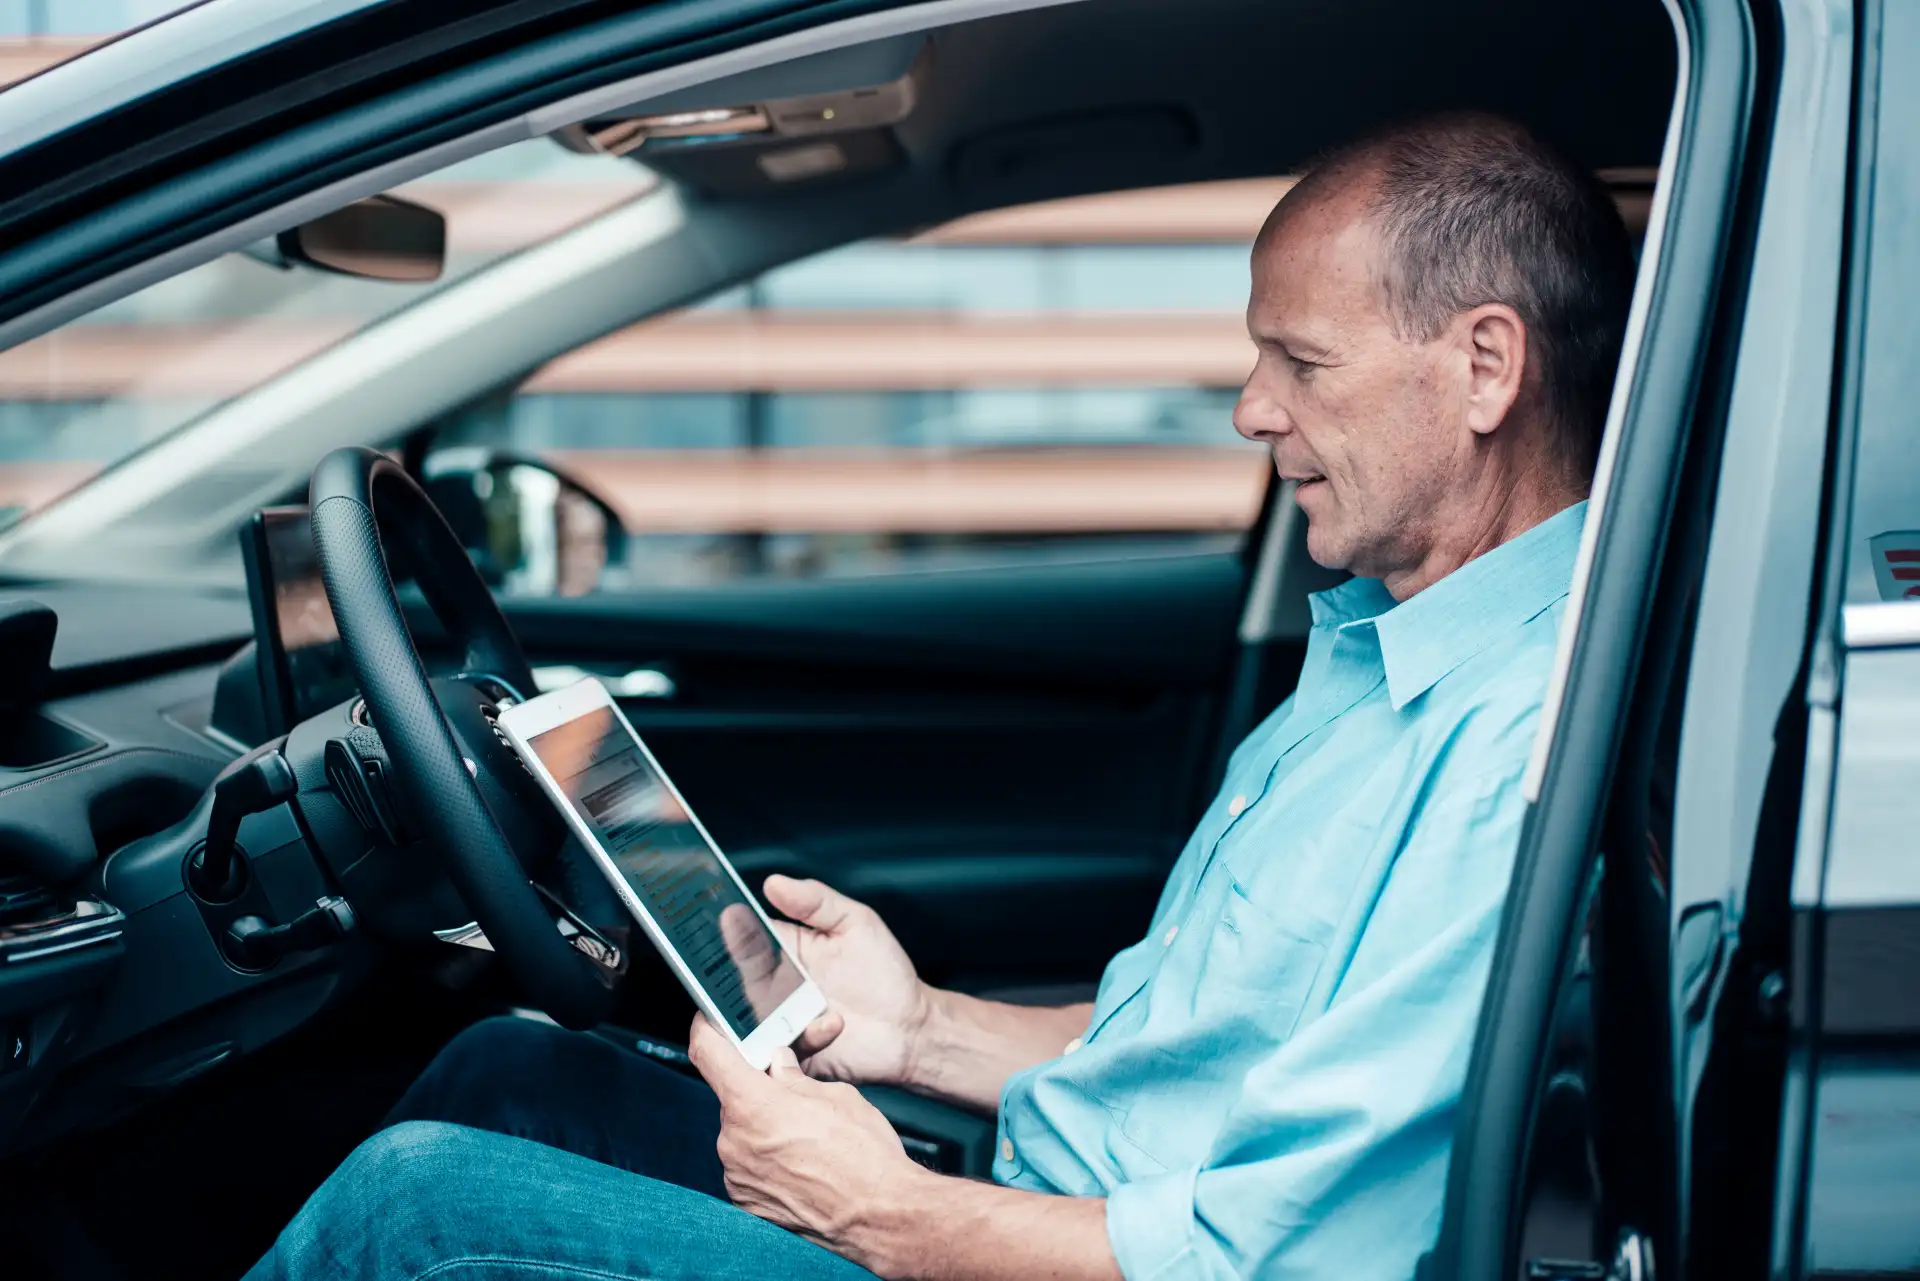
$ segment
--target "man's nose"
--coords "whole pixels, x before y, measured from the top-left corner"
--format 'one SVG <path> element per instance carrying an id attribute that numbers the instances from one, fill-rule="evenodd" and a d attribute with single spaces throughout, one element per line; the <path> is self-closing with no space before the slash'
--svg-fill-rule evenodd
<path id="1" fill-rule="evenodd" d="M 1232 415 L 1233 424 L 1237 432 L 1247 439 L 1266 443 L 1293 430 L 1291 420 L 1284 407 L 1262 384 L 1257 370 L 1244 385 Z"/>

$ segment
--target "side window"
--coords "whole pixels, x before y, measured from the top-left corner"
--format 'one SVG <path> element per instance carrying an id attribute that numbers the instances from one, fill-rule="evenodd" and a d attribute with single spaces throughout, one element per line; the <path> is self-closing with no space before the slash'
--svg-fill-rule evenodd
<path id="1" fill-rule="evenodd" d="M 624 559 L 605 583 L 711 582 L 753 576 L 797 577 L 1013 563 L 1043 558 L 1153 554 L 1230 546 L 1256 513 L 1268 471 L 1264 453 L 1234 434 L 1230 410 L 1252 357 L 1243 321 L 1251 239 L 1284 185 L 1261 180 L 1112 195 L 981 215 L 908 241 L 865 242 L 781 268 L 695 309 L 631 327 L 550 363 L 509 396 L 474 406 L 444 425 L 437 448 L 479 446 L 543 460 L 601 495 L 627 530 Z"/>

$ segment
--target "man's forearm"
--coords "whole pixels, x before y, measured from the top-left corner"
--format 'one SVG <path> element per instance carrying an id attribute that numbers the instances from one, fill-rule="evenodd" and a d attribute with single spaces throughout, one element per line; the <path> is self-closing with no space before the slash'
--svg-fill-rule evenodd
<path id="1" fill-rule="evenodd" d="M 828 1244 L 889 1281 L 1123 1281 L 1107 1235 L 1104 1199 L 1039 1194 L 919 1171 L 896 1197 Z"/>
<path id="2" fill-rule="evenodd" d="M 1093 1008 L 1089 1003 L 1063 1007 L 1025 1007 L 930 988 L 927 1016 L 913 1037 L 905 1085 L 914 1091 L 984 1111 L 994 1111 L 1004 1084 L 1012 1074 L 1061 1055 L 1072 1040 L 1086 1032 Z"/>

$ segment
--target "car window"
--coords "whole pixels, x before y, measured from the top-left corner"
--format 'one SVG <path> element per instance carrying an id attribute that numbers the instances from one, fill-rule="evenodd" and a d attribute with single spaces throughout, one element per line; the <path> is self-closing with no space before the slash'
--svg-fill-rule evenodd
<path id="1" fill-rule="evenodd" d="M 102 39 L 154 21 L 188 6 L 180 0 L 0 0 L 0 88 L 88 50 Z"/>
<path id="2" fill-rule="evenodd" d="M 1883 71 L 1880 80 L 1871 203 L 1859 408 L 1847 572 L 1848 602 L 1920 600 L 1920 425 L 1913 408 L 1920 403 L 1920 364 L 1913 359 L 1913 335 L 1920 330 L 1920 240 L 1911 233 L 1912 220 L 1920 206 L 1920 78 Z M 1910 4 L 1884 6 L 1883 50 L 1920 48 L 1920 10 Z"/>
<path id="3" fill-rule="evenodd" d="M 8 37 L 25 36 L 102 37 L 148 23 L 187 6 L 180 0 L 0 0 L 0 34 Z"/>
<path id="4" fill-rule="evenodd" d="M 224 255 L 116 301 L 44 335 L 0 353 L 0 527 L 17 521 L 163 436 L 388 315 L 508 254 L 636 197 L 656 181 L 643 168 L 609 157 L 572 154 L 542 139 L 515 144 L 455 165 L 397 189 L 395 194 L 431 206 L 447 219 L 447 264 L 437 282 L 399 283 L 277 267 L 240 254 Z"/>
<path id="5" fill-rule="evenodd" d="M 440 443 L 537 455 L 599 492 L 629 530 L 625 582 L 705 582 L 748 576 L 843 575 L 1067 557 L 1154 554 L 1231 547 L 1256 513 L 1269 469 L 1263 452 L 1235 435 L 1230 411 L 1253 354 L 1243 324 L 1251 238 L 1284 184 L 1263 180 L 1064 201 L 970 219 L 912 239 L 865 242 L 784 267 L 689 311 L 640 324 L 555 360 L 511 394 L 469 408 L 441 425 Z"/>

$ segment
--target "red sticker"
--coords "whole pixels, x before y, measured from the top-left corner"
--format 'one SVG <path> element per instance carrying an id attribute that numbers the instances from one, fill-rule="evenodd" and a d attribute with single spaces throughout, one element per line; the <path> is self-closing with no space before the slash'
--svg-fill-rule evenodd
<path id="1" fill-rule="evenodd" d="M 1869 542 L 1876 580 L 1883 601 L 1920 600 L 1920 531 L 1890 531 L 1873 537 Z"/>

